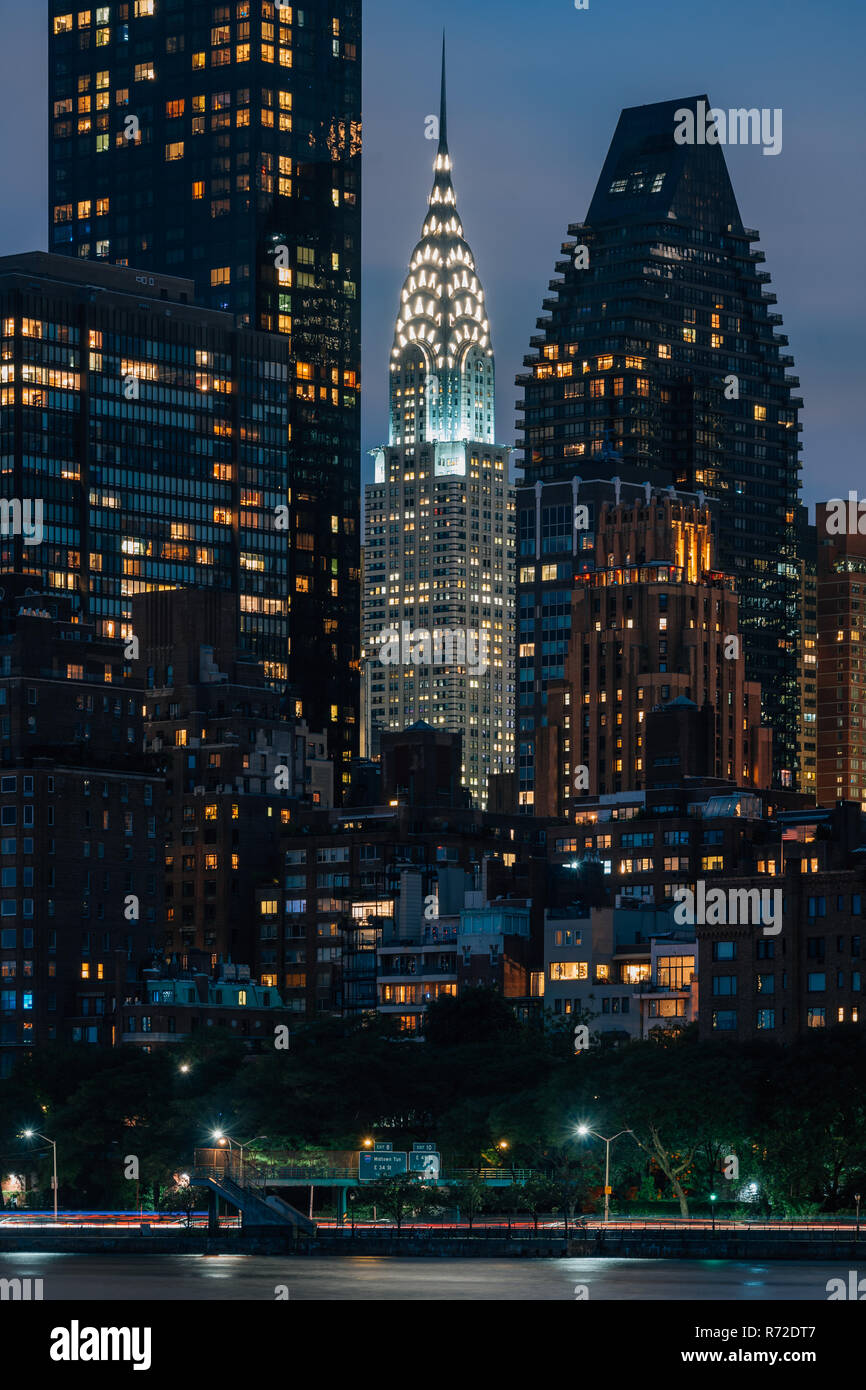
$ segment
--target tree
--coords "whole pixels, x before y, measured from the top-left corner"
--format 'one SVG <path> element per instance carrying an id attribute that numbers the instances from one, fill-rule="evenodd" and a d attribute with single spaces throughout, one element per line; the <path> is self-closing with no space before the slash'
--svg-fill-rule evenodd
<path id="1" fill-rule="evenodd" d="M 528 1211 L 533 1219 L 534 1230 L 537 1234 L 539 1214 L 553 1210 L 559 1195 L 555 1184 L 548 1177 L 536 1176 L 516 1188 L 516 1202 L 518 1209 Z"/>
<path id="2" fill-rule="evenodd" d="M 600 1058 L 606 1093 L 613 1099 L 605 1109 L 605 1123 L 613 1123 L 616 1129 L 630 1129 L 635 1142 L 667 1178 L 684 1218 L 689 1215 L 687 1190 L 699 1147 L 717 1145 L 720 1137 L 745 1128 L 747 1071 L 741 1049 L 725 1044 L 699 1043 L 693 1033 L 676 1036 L 654 1030 L 645 1042 L 630 1044 Z"/>
<path id="3" fill-rule="evenodd" d="M 452 1199 L 461 1213 L 466 1215 L 470 1232 L 472 1231 L 474 1217 L 486 1206 L 488 1191 L 485 1184 L 478 1178 L 474 1177 L 451 1187 L 450 1191 Z"/>
<path id="4" fill-rule="evenodd" d="M 514 1039 L 519 1036 L 523 1027 L 516 1018 L 513 1010 L 501 994 L 490 988 L 478 986 L 467 989 L 459 998 L 442 994 L 428 1006 L 425 1023 L 425 1034 L 428 1044 L 433 1048 L 477 1045 L 486 1041 Z"/>
<path id="5" fill-rule="evenodd" d="M 399 1234 L 404 1218 L 408 1215 L 414 1214 L 424 1203 L 424 1195 L 417 1178 L 402 1174 L 373 1183 L 364 1184 L 366 1199 L 380 1207 L 394 1219 Z"/>

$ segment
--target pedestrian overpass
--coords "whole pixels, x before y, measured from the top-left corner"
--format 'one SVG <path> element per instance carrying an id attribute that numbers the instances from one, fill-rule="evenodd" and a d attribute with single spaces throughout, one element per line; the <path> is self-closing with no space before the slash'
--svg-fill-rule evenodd
<path id="1" fill-rule="evenodd" d="M 192 1186 L 203 1187 L 208 1191 L 209 1231 L 218 1232 L 217 1203 L 218 1197 L 241 1213 L 242 1227 L 271 1227 L 293 1230 L 295 1234 L 315 1235 L 315 1223 L 278 1195 L 268 1191 L 268 1176 L 262 1165 L 245 1157 L 241 1151 L 220 1149 L 196 1150 L 190 1182 Z"/>
<path id="2" fill-rule="evenodd" d="M 368 1182 L 359 1180 L 357 1155 L 342 1151 L 334 1157 L 341 1161 L 333 1164 L 289 1152 L 259 1153 L 252 1160 L 236 1146 L 229 1150 L 224 1147 L 196 1149 L 192 1185 L 207 1187 L 214 1197 L 218 1195 L 241 1212 L 243 1221 L 251 1225 L 279 1225 L 294 1224 L 306 1235 L 315 1231 L 315 1223 L 279 1196 L 279 1189 L 302 1190 L 309 1193 L 309 1211 L 316 1189 L 328 1189 L 335 1192 L 339 1219 L 343 1220 L 347 1211 L 347 1195 L 351 1190 L 369 1186 Z M 454 1168 L 437 1179 L 426 1180 L 425 1185 L 447 1188 L 455 1184 L 476 1180 L 495 1188 L 523 1185 L 532 1178 L 532 1170 L 500 1167 L 481 1167 L 476 1169 Z"/>

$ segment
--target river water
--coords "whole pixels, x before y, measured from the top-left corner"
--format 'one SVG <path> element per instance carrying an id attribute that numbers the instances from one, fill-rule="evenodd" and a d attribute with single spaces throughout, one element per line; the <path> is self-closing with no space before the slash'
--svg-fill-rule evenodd
<path id="1" fill-rule="evenodd" d="M 4 1254 L 0 1256 L 0 1278 L 42 1278 L 44 1300 L 275 1300 L 278 1296 L 292 1300 L 447 1301 L 480 1300 L 541 1301 L 576 1300 L 676 1300 L 760 1302 L 765 1300 L 826 1301 L 828 1279 L 848 1276 L 848 1266 L 839 1262 L 687 1260 L 655 1260 L 616 1258 L 506 1259 L 440 1259 L 361 1256 L 310 1257 L 234 1255 L 156 1255 Z"/>

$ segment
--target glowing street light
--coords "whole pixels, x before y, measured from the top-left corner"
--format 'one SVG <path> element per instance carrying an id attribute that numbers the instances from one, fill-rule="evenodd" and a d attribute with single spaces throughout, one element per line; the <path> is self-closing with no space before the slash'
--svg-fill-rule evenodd
<path id="1" fill-rule="evenodd" d="M 227 1145 L 230 1153 L 233 1141 L 240 1153 L 240 1185 L 243 1186 L 244 1168 L 244 1150 L 252 1145 L 256 1140 L 269 1137 L 265 1134 L 261 1134 L 254 1136 L 251 1140 L 241 1143 L 235 1139 L 234 1141 L 226 1133 L 221 1130 L 216 1130 L 212 1132 L 212 1137 L 221 1146 Z"/>
<path id="2" fill-rule="evenodd" d="M 606 1147 L 604 1194 L 604 1222 L 609 1223 L 609 1198 L 611 1190 L 609 1180 L 610 1154 L 610 1147 L 612 1142 L 623 1134 L 634 1134 L 630 1129 L 626 1129 L 608 1138 L 598 1133 L 585 1124 L 580 1124 L 575 1131 L 579 1137 L 593 1136 L 604 1142 Z"/>
<path id="3" fill-rule="evenodd" d="M 46 1136 L 31 1129 L 23 1131 L 23 1136 L 28 1138 L 37 1137 L 41 1138 L 46 1142 L 52 1145 L 53 1155 L 53 1175 L 54 1211 L 54 1220 L 56 1225 L 58 1218 L 58 1195 L 57 1172 L 57 1149 L 56 1142 L 50 1139 Z"/>

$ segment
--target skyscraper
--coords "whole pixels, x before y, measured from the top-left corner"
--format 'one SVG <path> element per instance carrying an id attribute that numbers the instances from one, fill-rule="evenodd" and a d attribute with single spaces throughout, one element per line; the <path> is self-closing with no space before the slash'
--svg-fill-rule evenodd
<path id="1" fill-rule="evenodd" d="M 838 800 L 858 801 L 866 810 L 866 721 L 863 716 L 866 693 L 866 664 L 863 653 L 866 640 L 866 534 L 858 529 L 861 520 L 856 494 L 816 505 L 817 565 L 817 797 L 821 806 L 832 806 Z"/>
<path id="2" fill-rule="evenodd" d="M 536 552 L 537 509 L 550 582 L 560 584 L 572 561 L 572 510 L 564 483 L 571 479 L 610 477 L 708 494 L 718 499 L 718 566 L 735 578 L 748 678 L 762 685 L 764 715 L 774 731 L 775 777 L 781 785 L 796 785 L 799 696 L 797 674 L 798 580 L 796 533 L 799 464 L 797 379 L 784 374 L 792 363 L 761 265 L 763 253 L 750 249 L 759 233 L 744 227 L 719 144 L 681 145 L 674 140 L 677 110 L 696 109 L 697 98 L 623 110 L 585 221 L 569 226 L 568 259 L 560 261 L 519 384 L 524 387 L 524 485 L 517 490 L 518 562 Z M 520 641 L 535 635 L 535 659 L 526 662 L 518 711 L 523 803 L 532 804 L 535 736 L 546 720 L 546 683 L 561 674 L 561 661 L 541 669 L 541 635 L 532 623 Z M 538 612 L 536 577 L 518 579 L 521 596 Z M 580 540 L 591 552 L 595 543 L 590 530 Z"/>
<path id="3" fill-rule="evenodd" d="M 123 642 L 98 635 L 93 626 L 73 613 L 71 597 L 44 590 L 30 575 L 4 575 L 0 593 L 0 764 L 0 850 L 3 891 L 0 918 L 0 1079 L 10 1074 L 24 1047 L 53 1042 L 115 1043 L 118 1010 L 142 962 L 158 949 L 163 902 L 163 783 L 143 755 L 142 692 L 125 663 Z"/>
<path id="4" fill-rule="evenodd" d="M 800 770 L 798 790 L 817 796 L 818 778 L 817 735 L 818 703 L 817 550 L 817 527 L 808 523 L 808 508 L 802 505 L 799 509 L 798 559 L 800 579 L 800 627 L 798 647 L 798 666 L 800 690 L 799 761 Z"/>
<path id="5" fill-rule="evenodd" d="M 388 446 L 376 451 L 374 483 L 366 488 L 364 591 L 365 711 L 368 752 L 376 752 L 378 730 L 404 728 L 417 721 L 463 733 L 463 782 L 482 805 L 486 801 L 488 776 L 512 768 L 514 711 L 513 656 L 514 563 L 513 494 L 508 482 L 508 448 L 494 443 L 494 362 L 484 294 L 457 210 L 447 138 L 444 43 L 440 112 L 433 187 L 420 238 L 413 251 L 400 300 L 390 364 L 390 430 Z"/>
<path id="6" fill-rule="evenodd" d="M 191 278 L 197 303 L 236 314 L 242 325 L 283 338 L 290 352 L 291 374 L 283 389 L 290 418 L 282 438 L 282 501 L 291 510 L 281 549 L 292 556 L 287 642 L 282 652 L 293 694 L 312 723 L 328 729 L 344 782 L 356 740 L 359 587 L 360 123 L 360 5 L 350 0 L 312 0 L 301 9 L 260 0 L 215 5 L 174 0 L 127 0 L 79 11 L 52 0 L 50 50 L 50 249 L 58 253 Z M 258 493 L 262 423 L 251 422 L 230 436 L 244 491 Z"/>
<path id="7" fill-rule="evenodd" d="M 594 569 L 581 575 L 572 595 L 572 626 L 564 679 L 550 683 L 548 724 L 539 731 L 535 814 L 570 817 L 579 814 L 583 797 L 626 792 L 686 776 L 679 748 L 649 749 L 647 719 L 652 710 L 690 707 L 701 722 L 697 742 L 703 754 L 702 773 L 746 788 L 770 785 L 772 730 L 761 726 L 759 686 L 744 679 L 744 662 L 737 618 L 738 600 L 728 577 L 715 570 L 710 505 L 689 495 L 607 484 L 609 498 L 600 505 Z"/>
<path id="8" fill-rule="evenodd" d="M 40 541 L 14 525 L 2 527 L 0 570 L 32 575 L 50 591 L 72 595 L 74 608 L 103 638 L 132 637 L 132 597 L 149 589 L 180 587 L 219 588 L 239 595 L 239 638 L 264 661 L 270 682 L 285 683 L 290 587 L 300 554 L 275 527 L 275 510 L 284 497 L 290 348 L 283 337 L 239 329 L 229 314 L 195 307 L 191 282 L 38 253 L 0 259 L 0 399 L 5 466 L 0 481 L 2 497 L 43 505 Z"/>

